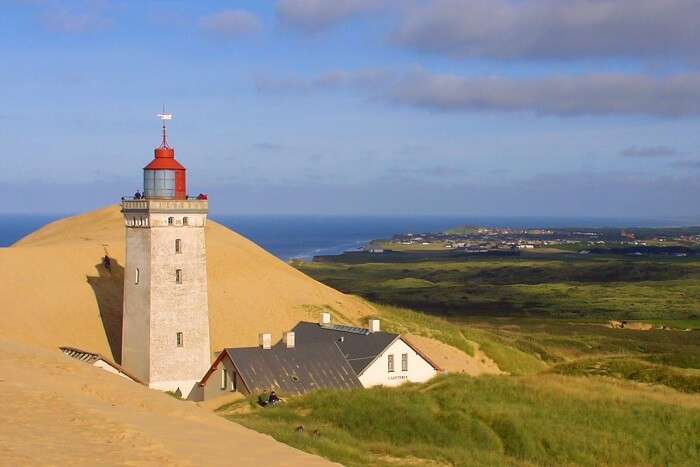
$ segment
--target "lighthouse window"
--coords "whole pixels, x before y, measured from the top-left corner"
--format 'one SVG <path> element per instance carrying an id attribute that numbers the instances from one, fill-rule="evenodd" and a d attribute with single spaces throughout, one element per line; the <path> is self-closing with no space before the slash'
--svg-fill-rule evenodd
<path id="1" fill-rule="evenodd" d="M 174 217 L 168 217 L 168 225 L 173 225 L 174 223 Z"/>
<path id="2" fill-rule="evenodd" d="M 176 272 L 176 283 L 178 284 L 182 284 L 182 271 L 181 269 L 177 269 Z"/>
<path id="3" fill-rule="evenodd" d="M 180 252 L 181 254 L 181 239 L 176 239 L 175 242 L 175 252 L 179 254 Z"/>
<path id="4" fill-rule="evenodd" d="M 188 217 L 183 217 L 182 223 L 184 224 L 182 225 L 189 225 L 189 221 Z"/>
<path id="5" fill-rule="evenodd" d="M 402 354 L 402 371 L 404 371 L 404 372 L 408 371 L 408 354 L 404 354 L 406 353 Z"/>
<path id="6" fill-rule="evenodd" d="M 388 355 L 388 372 L 394 372 L 394 355 Z"/>
<path id="7" fill-rule="evenodd" d="M 181 332 L 177 332 L 176 336 L 177 346 L 179 347 L 183 347 L 183 333 Z"/>
<path id="8" fill-rule="evenodd" d="M 135 270 L 135 279 L 134 277 L 135 284 L 139 284 L 140 278 L 140 270 L 141 269 L 137 268 Z"/>

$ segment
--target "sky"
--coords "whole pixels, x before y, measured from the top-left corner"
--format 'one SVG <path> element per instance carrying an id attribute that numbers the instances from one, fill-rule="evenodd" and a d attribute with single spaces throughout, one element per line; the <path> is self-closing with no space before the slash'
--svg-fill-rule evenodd
<path id="1" fill-rule="evenodd" d="M 0 0 L 0 213 L 75 213 L 111 204 L 141 188 L 142 171 L 159 143 L 160 123 L 156 116 L 165 104 L 174 117 L 168 130 L 179 161 L 188 168 L 189 194 L 208 193 L 213 214 L 438 215 L 700 218 L 700 3 L 696 0 L 203 0 Z"/>

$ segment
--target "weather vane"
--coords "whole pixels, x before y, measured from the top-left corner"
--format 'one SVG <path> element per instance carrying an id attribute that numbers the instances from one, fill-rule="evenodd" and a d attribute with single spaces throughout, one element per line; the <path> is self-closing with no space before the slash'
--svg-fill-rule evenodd
<path id="1" fill-rule="evenodd" d="M 173 116 L 172 114 L 166 112 L 165 104 L 163 105 L 163 109 L 162 113 L 156 114 L 162 122 L 162 131 L 163 133 L 162 138 L 163 138 L 162 145 L 164 147 L 169 147 L 167 143 L 167 136 L 166 121 L 172 120 Z"/>

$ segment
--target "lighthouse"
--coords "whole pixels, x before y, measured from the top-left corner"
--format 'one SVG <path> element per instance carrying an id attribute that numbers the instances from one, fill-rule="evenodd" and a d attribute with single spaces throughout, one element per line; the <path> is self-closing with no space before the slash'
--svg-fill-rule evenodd
<path id="1" fill-rule="evenodd" d="M 126 256 L 124 280 L 122 343 L 122 366 L 153 388 L 166 391 L 178 391 L 186 398 L 196 383 L 210 366 L 210 341 L 208 311 L 205 230 L 208 211 L 208 201 L 205 196 L 187 197 L 186 170 L 175 158 L 175 150 L 168 144 L 166 123 L 173 116 L 165 113 L 158 114 L 162 121 L 162 142 L 155 150 L 155 157 L 143 170 L 143 194 L 122 201 L 122 211 L 126 229 Z"/>

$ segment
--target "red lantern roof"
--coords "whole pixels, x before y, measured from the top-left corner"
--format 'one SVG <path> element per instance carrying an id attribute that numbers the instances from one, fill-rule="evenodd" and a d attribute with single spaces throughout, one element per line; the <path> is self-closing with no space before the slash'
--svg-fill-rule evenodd
<path id="1" fill-rule="evenodd" d="M 175 150 L 167 144 L 167 130 L 165 124 L 165 120 L 173 119 L 171 114 L 165 114 L 165 109 L 163 113 L 158 115 L 163 122 L 162 133 L 162 144 L 154 150 L 155 158 L 144 169 L 144 193 L 146 197 L 183 199 L 187 199 L 186 182 L 186 171 L 185 167 L 175 160 Z M 175 173 L 171 174 L 159 174 L 165 176 L 164 180 L 170 179 L 174 183 L 174 187 L 167 188 L 167 183 L 162 187 L 155 184 L 156 171 L 171 171 Z"/>
<path id="2" fill-rule="evenodd" d="M 186 170 L 185 167 L 175 160 L 175 153 L 174 148 L 170 147 L 167 141 L 167 134 L 165 125 L 163 125 L 162 144 L 154 150 L 155 159 L 148 164 L 143 170 Z"/>

